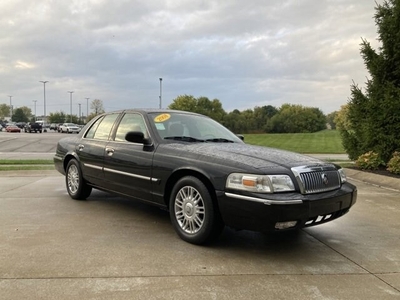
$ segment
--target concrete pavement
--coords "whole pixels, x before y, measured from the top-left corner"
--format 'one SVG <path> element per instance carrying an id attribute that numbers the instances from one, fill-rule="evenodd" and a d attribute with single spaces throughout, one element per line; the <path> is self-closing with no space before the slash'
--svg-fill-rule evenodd
<path id="1" fill-rule="evenodd" d="M 74 201 L 67 195 L 63 176 L 54 170 L 46 171 L 9 171 L 0 173 L 0 300 L 29 299 L 227 299 L 360 299 L 364 300 L 389 299 L 400 299 L 400 180 L 350 169 L 346 169 L 349 180 L 358 186 L 359 200 L 348 214 L 333 222 L 299 231 L 268 235 L 246 231 L 236 232 L 226 227 L 218 243 L 205 247 L 195 246 L 181 241 L 172 229 L 167 212 L 141 203 L 120 198 L 95 190 L 87 201 Z M 0 159 L 52 159 L 55 151 L 54 142 L 48 138 L 59 138 L 55 134 L 27 135 L 15 150 L 7 152 L 8 143 L 2 142 Z M 334 155 L 314 155 L 318 158 L 343 161 L 347 159 Z"/>
<path id="2" fill-rule="evenodd" d="M 226 228 L 219 241 L 207 247 L 194 246 L 179 239 L 173 230 L 166 212 L 139 202 L 127 200 L 97 191 L 93 192 L 88 201 L 73 201 L 68 195 L 65 189 L 64 177 L 56 171 L 32 171 L 0 172 L 0 299 L 227 299 L 366 299 L 400 299 L 400 199 L 399 192 L 360 182 L 353 182 L 358 186 L 359 194 L 358 202 L 347 215 L 330 223 L 302 230 L 296 233 L 264 234 L 245 231 L 238 232 Z"/>

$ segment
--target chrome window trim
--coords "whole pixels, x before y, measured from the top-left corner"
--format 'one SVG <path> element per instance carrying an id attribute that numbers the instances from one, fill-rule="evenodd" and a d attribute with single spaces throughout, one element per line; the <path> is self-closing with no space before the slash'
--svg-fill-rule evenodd
<path id="1" fill-rule="evenodd" d="M 241 195 L 230 193 L 225 192 L 225 195 L 228 197 L 249 201 L 261 203 L 267 205 L 295 205 L 302 204 L 304 200 L 278 200 L 264 199 L 253 197 Z"/>
<path id="2" fill-rule="evenodd" d="M 110 143 L 115 143 L 127 145 L 131 145 L 144 146 L 144 144 L 143 143 L 139 143 L 124 141 L 119 141 L 111 140 L 107 142 Z"/>

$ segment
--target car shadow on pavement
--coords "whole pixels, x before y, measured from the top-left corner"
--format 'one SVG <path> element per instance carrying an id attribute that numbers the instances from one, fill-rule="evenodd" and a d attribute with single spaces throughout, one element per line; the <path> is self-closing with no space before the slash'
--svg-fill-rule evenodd
<path id="1" fill-rule="evenodd" d="M 236 230 L 226 226 L 218 239 L 206 245 L 200 246 L 191 245 L 195 247 L 204 247 L 212 249 L 252 249 L 252 251 L 259 251 L 272 254 L 281 253 L 289 253 L 296 251 L 301 247 L 304 252 L 304 240 L 309 238 L 309 235 L 302 230 L 296 230 L 264 233 L 245 230 Z M 136 226 L 138 220 L 142 225 L 147 224 L 148 229 L 152 228 L 155 234 L 159 234 L 159 230 L 166 231 L 166 233 L 175 235 L 173 228 L 170 221 L 169 212 L 163 209 L 134 200 L 127 199 L 94 189 L 91 195 L 86 201 L 93 207 L 95 205 L 100 210 L 106 209 L 109 213 L 108 219 L 114 217 L 118 220 L 124 219 L 125 221 L 132 220 L 131 226 Z M 185 245 L 190 245 L 182 240 L 176 235 L 176 241 Z M 123 222 L 123 226 L 122 231 L 127 226 L 127 222 Z"/>

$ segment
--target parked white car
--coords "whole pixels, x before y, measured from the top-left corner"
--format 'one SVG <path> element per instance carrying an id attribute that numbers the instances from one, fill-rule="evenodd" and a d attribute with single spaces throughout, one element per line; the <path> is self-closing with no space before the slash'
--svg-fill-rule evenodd
<path id="1" fill-rule="evenodd" d="M 60 132 L 63 133 L 79 133 L 81 129 L 78 125 L 71 123 L 63 123 L 60 127 Z"/>

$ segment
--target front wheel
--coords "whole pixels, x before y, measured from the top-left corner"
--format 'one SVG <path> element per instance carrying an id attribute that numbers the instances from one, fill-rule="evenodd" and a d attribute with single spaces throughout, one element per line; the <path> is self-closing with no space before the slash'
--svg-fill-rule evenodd
<path id="1" fill-rule="evenodd" d="M 224 226 L 217 206 L 214 202 L 210 193 L 202 181 L 195 177 L 191 176 L 187 176 L 179 180 L 174 187 L 172 191 L 169 206 L 171 222 L 178 235 L 184 240 L 190 243 L 197 244 L 204 244 L 214 239 L 219 236 Z"/>
<path id="2" fill-rule="evenodd" d="M 78 163 L 76 159 L 71 159 L 68 164 L 66 170 L 66 185 L 68 193 L 70 197 L 76 200 L 85 200 L 90 194 L 92 190 L 92 187 L 88 186 L 84 179 L 83 180 L 82 172 Z"/>

